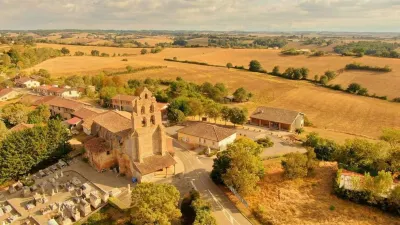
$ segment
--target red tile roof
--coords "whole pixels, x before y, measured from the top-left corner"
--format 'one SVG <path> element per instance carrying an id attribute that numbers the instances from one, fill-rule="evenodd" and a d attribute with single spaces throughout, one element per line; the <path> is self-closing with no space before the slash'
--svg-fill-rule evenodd
<path id="1" fill-rule="evenodd" d="M 68 120 L 66 120 L 66 124 L 67 123 L 71 125 L 75 125 L 82 121 L 81 119 L 77 117 L 74 117 Z"/>
<path id="2" fill-rule="evenodd" d="M 6 89 L 1 89 L 0 92 L 0 97 L 4 96 L 12 92 L 14 90 L 10 88 L 4 88 Z"/>
<path id="3" fill-rule="evenodd" d="M 128 101 L 132 101 L 136 99 L 137 97 L 138 96 L 126 95 L 123 94 L 119 94 L 115 96 L 111 99 L 114 100 Z"/>
<path id="4" fill-rule="evenodd" d="M 252 118 L 271 121 L 271 122 L 275 122 L 287 124 L 292 124 L 296 118 L 300 113 L 300 112 L 284 109 L 268 107 L 259 107 L 252 113 L 253 114 L 249 117 Z"/>
<path id="5" fill-rule="evenodd" d="M 28 81 L 32 80 L 34 80 L 29 77 L 19 77 L 21 78 L 17 78 L 15 81 L 15 83 L 19 84 L 23 84 Z"/>
<path id="6" fill-rule="evenodd" d="M 160 170 L 171 166 L 176 164 L 176 162 L 171 155 L 167 153 L 168 154 L 162 155 L 155 155 L 147 157 L 143 159 L 143 163 L 135 162 L 133 162 L 138 171 L 143 175 L 146 175 Z"/>
<path id="7" fill-rule="evenodd" d="M 85 105 L 89 105 L 87 104 L 69 99 L 58 97 L 57 96 L 45 103 L 51 106 L 60 107 L 69 109 L 73 110 L 77 110 L 81 108 Z"/>
<path id="8" fill-rule="evenodd" d="M 192 125 L 190 125 L 177 131 L 179 133 L 181 133 L 189 135 L 206 139 L 214 141 L 218 141 L 218 142 L 236 133 L 236 131 L 232 129 L 225 128 L 205 123 L 204 123 L 199 122 Z"/>
<path id="9" fill-rule="evenodd" d="M 87 140 L 84 144 L 84 146 L 86 150 L 91 152 L 92 153 L 100 153 L 102 152 L 111 150 L 108 143 L 103 139 L 98 137 L 97 137 Z"/>

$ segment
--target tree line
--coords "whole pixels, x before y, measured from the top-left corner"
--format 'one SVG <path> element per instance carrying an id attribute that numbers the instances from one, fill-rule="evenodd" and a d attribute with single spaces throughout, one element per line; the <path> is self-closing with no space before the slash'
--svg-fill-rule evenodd
<path id="1" fill-rule="evenodd" d="M 400 43 L 392 43 L 377 41 L 361 41 L 357 42 L 353 42 L 341 45 L 334 46 L 334 51 L 339 54 L 347 56 L 356 56 L 361 57 L 364 55 L 368 55 L 380 57 L 391 58 L 400 58 L 400 53 L 396 49 L 400 48 Z"/>

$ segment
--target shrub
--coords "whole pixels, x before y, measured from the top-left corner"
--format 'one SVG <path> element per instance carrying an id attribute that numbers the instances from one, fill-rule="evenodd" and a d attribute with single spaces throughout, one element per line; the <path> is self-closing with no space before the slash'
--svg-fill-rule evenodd
<path id="1" fill-rule="evenodd" d="M 233 67 L 232 62 L 231 64 L 230 62 L 226 64 L 226 67 L 229 69 Z"/>
<path id="2" fill-rule="evenodd" d="M 271 141 L 269 137 L 263 137 L 265 138 L 261 138 L 255 141 L 257 142 L 257 143 L 261 145 L 265 148 L 268 148 L 273 146 L 274 144 L 275 143 Z"/>
<path id="3" fill-rule="evenodd" d="M 303 133 L 304 131 L 304 129 L 302 128 L 296 128 L 295 133 L 299 135 Z"/>
<path id="4" fill-rule="evenodd" d="M 253 209 L 252 212 L 252 213 L 257 220 L 259 222 L 263 225 L 271 225 L 275 224 L 272 219 L 267 212 L 264 206 L 260 205 L 259 205 Z"/>
<path id="5" fill-rule="evenodd" d="M 308 173 L 307 162 L 307 156 L 303 154 L 297 152 L 295 153 L 290 153 L 286 155 L 285 154 L 285 158 L 281 163 L 284 170 L 284 176 L 289 179 L 293 179 L 297 178 L 306 177 Z"/>
<path id="6" fill-rule="evenodd" d="M 262 70 L 262 67 L 259 61 L 255 60 L 251 60 L 253 61 L 250 61 L 249 66 L 249 70 L 253 72 L 258 72 Z"/>
<path id="7" fill-rule="evenodd" d="M 385 67 L 381 67 L 373 66 L 362 65 L 358 63 L 350 63 L 352 64 L 347 64 L 345 67 L 346 70 L 364 70 L 380 72 L 391 72 L 392 70 L 387 64 Z"/>
<path id="8" fill-rule="evenodd" d="M 125 58 L 123 59 L 121 60 L 123 61 L 127 61 L 129 60 Z"/>
<path id="9" fill-rule="evenodd" d="M 400 103 L 400 97 L 396 97 L 398 98 L 395 98 L 391 101 L 396 102 Z"/>
<path id="10" fill-rule="evenodd" d="M 335 210 L 335 206 L 331 205 L 329 208 L 329 210 L 334 211 Z"/>
<path id="11" fill-rule="evenodd" d="M 143 48 L 142 50 L 141 48 L 141 54 L 143 55 L 147 54 L 148 50 L 147 52 L 147 49 Z"/>
<path id="12" fill-rule="evenodd" d="M 337 90 L 343 90 L 342 86 L 340 84 L 336 84 L 332 86 L 332 89 Z"/>
<path id="13" fill-rule="evenodd" d="M 361 85 L 357 83 L 351 83 L 346 90 L 347 91 L 354 94 L 359 93 L 357 92 L 361 89 Z"/>
<path id="14" fill-rule="evenodd" d="M 304 126 L 308 127 L 313 126 L 313 124 L 306 115 L 305 117 L 304 115 Z"/>

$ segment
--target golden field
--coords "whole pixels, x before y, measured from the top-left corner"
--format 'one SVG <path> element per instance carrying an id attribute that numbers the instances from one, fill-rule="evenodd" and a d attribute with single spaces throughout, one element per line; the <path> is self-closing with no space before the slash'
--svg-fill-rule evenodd
<path id="1" fill-rule="evenodd" d="M 280 159 L 265 160 L 266 173 L 265 176 L 259 184 L 260 190 L 253 195 L 246 197 L 251 209 L 259 205 L 263 206 L 265 210 L 265 214 L 273 224 L 298 225 L 296 224 L 319 225 L 329 225 L 333 224 L 342 225 L 352 224 L 357 225 L 364 225 L 387 224 L 396 225 L 400 224 L 398 217 L 383 212 L 378 209 L 350 202 L 350 201 L 337 198 L 332 192 L 332 181 L 335 175 L 337 169 L 335 164 L 331 163 L 320 163 L 320 167 L 316 169 L 314 177 L 292 180 L 287 180 L 283 178 L 283 171 L 280 165 Z M 243 206 L 229 191 L 226 191 L 231 200 L 244 212 L 250 216 L 250 211 Z M 332 205 L 335 210 L 330 210 Z"/>
<path id="2" fill-rule="evenodd" d="M 138 55 L 126 57 L 111 57 L 107 58 L 99 57 L 60 57 L 46 61 L 30 69 L 47 69 L 55 76 L 62 76 L 76 74 L 94 74 L 103 70 L 123 68 L 130 64 L 135 67 L 155 65 L 167 66 L 167 68 L 145 71 L 120 76 L 126 80 L 133 78 L 143 79 L 147 77 L 169 79 L 175 79 L 178 75 L 193 82 L 221 82 L 226 84 L 231 91 L 239 87 L 244 87 L 255 94 L 251 102 L 240 104 L 248 108 L 250 112 L 260 105 L 265 105 L 290 109 L 304 112 L 318 129 L 326 130 L 329 138 L 336 132 L 350 134 L 355 134 L 375 138 L 379 136 L 383 128 L 391 127 L 400 128 L 400 104 L 371 98 L 353 95 L 327 89 L 302 81 L 294 81 L 266 75 L 231 69 L 196 65 L 165 61 L 162 59 L 176 57 L 181 60 L 192 60 L 224 65 L 229 62 L 239 65 L 247 65 L 251 59 L 258 59 L 267 70 L 271 70 L 273 66 L 280 65 L 282 71 L 289 66 L 300 67 L 304 66 L 310 68 L 311 75 L 320 74 L 329 69 L 336 70 L 343 68 L 346 64 L 355 61 L 370 65 L 384 66 L 388 63 L 395 71 L 377 76 L 377 84 L 382 76 L 396 76 L 397 71 L 400 71 L 400 63 L 394 59 L 389 59 L 366 57 L 359 59 L 347 57 L 331 56 L 316 58 L 309 58 L 304 56 L 282 57 L 278 55 L 279 51 L 273 50 L 254 50 L 250 49 L 244 50 L 208 48 L 183 49 L 167 49 L 157 54 Z M 116 52 L 123 51 L 129 54 L 139 53 L 140 49 L 132 48 L 120 48 L 73 46 L 67 46 L 72 52 L 78 50 L 90 52 L 94 48 L 100 51 Z M 385 92 L 389 92 L 388 87 L 380 86 L 382 90 L 373 90 L 373 87 L 369 88 L 370 92 L 381 95 Z M 346 72 L 338 76 L 338 80 L 347 74 Z M 129 62 L 124 62 L 121 58 L 127 58 Z M 60 44 L 51 46 L 61 48 Z M 396 92 L 392 89 L 391 94 Z"/>
<path id="3" fill-rule="evenodd" d="M 85 46 L 71 45 L 51 44 L 41 43 L 37 43 L 36 47 L 40 48 L 41 47 L 45 47 L 57 49 L 62 49 L 60 48 L 65 47 L 70 50 L 70 54 L 73 55 L 76 51 L 80 51 L 90 55 L 90 54 L 92 50 L 97 50 L 101 52 L 99 53 L 107 53 L 111 55 L 111 56 L 115 53 L 116 55 L 120 54 L 120 55 L 124 54 L 128 54 L 135 55 L 140 54 L 140 52 L 141 48 L 121 48 L 113 47 L 93 46 Z"/>

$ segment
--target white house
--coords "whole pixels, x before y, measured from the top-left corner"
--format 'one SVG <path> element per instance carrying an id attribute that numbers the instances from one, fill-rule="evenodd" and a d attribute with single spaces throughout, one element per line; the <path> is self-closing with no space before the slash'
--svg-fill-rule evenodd
<path id="1" fill-rule="evenodd" d="M 6 88 L 4 89 L 0 89 L 0 102 L 2 101 L 6 101 L 17 97 L 19 94 L 18 92 L 10 88 Z"/>
<path id="2" fill-rule="evenodd" d="M 40 86 L 40 82 L 29 77 L 20 77 L 14 81 L 16 86 L 26 88 L 32 89 L 30 88 L 36 88 Z"/>
<path id="3" fill-rule="evenodd" d="M 178 135 L 178 139 L 189 144 L 194 147 L 202 146 L 209 147 L 213 149 L 217 149 L 222 150 L 226 149 L 226 146 L 234 142 L 236 138 L 236 131 L 232 129 L 225 128 L 210 124 L 204 123 L 199 122 L 181 129 L 177 131 Z"/>

